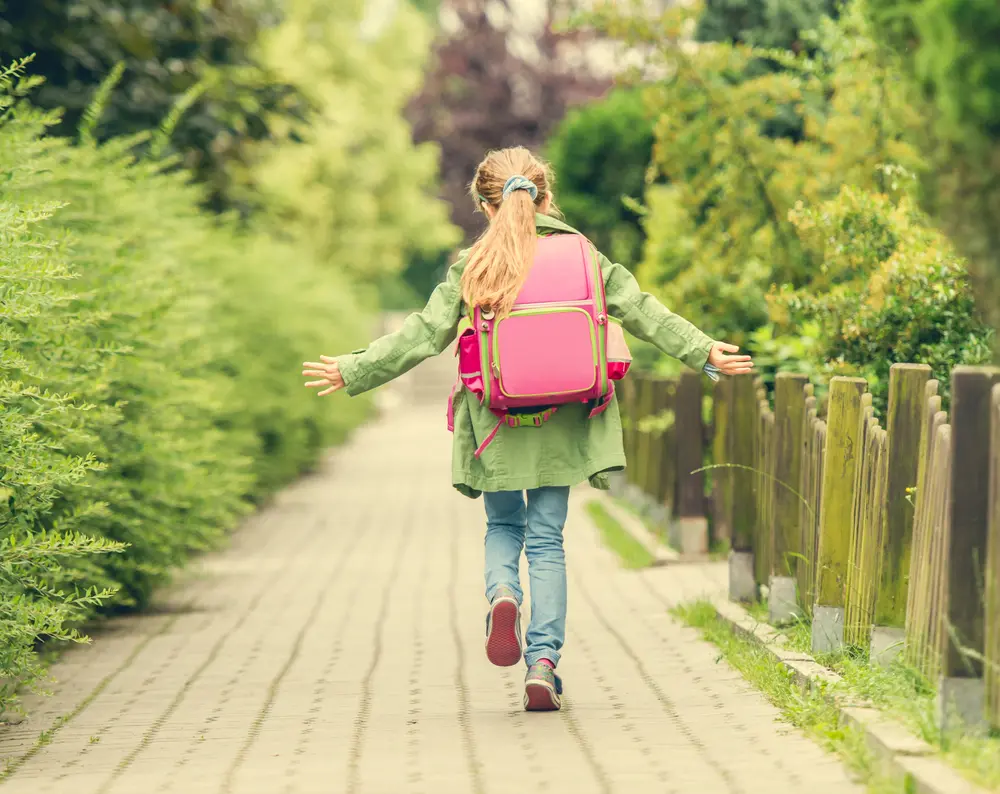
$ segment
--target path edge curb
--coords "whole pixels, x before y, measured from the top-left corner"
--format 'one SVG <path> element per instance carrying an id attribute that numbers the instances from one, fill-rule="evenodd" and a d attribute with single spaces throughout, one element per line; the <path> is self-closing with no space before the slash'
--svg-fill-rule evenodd
<path id="1" fill-rule="evenodd" d="M 849 702 L 830 693 L 830 686 L 842 682 L 841 676 L 820 664 L 810 655 L 785 648 L 783 636 L 771 626 L 754 618 L 740 605 L 717 597 L 711 601 L 718 617 L 736 634 L 756 644 L 789 672 L 793 680 L 802 688 L 820 693 L 837 711 L 842 722 L 863 732 L 868 746 L 882 766 L 894 776 L 904 779 L 907 791 L 916 794 L 990 794 L 987 790 L 975 785 L 938 757 L 933 746 L 911 733 L 904 725 L 868 703 L 860 701 Z"/>

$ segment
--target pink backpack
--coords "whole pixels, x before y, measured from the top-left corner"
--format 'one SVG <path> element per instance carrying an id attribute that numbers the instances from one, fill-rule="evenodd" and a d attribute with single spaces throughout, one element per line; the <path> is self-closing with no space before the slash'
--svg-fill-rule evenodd
<path id="1" fill-rule="evenodd" d="M 461 326 L 456 351 L 459 361 L 459 377 L 448 403 L 449 430 L 453 430 L 453 400 L 456 389 L 466 387 L 499 418 L 496 426 L 475 453 L 477 458 L 493 439 L 503 423 L 510 427 L 539 426 L 549 418 L 559 405 L 578 402 L 590 405 L 590 418 L 602 413 L 610 403 L 614 392 L 612 381 L 623 377 L 629 368 L 629 358 L 619 326 L 615 325 L 610 337 L 614 350 L 609 358 L 609 327 L 602 274 L 596 251 L 587 239 L 577 234 L 557 234 L 539 239 L 534 264 L 510 314 L 498 321 L 491 312 L 477 307 Z M 509 413 L 510 409 L 536 408 L 543 409 L 534 413 Z"/>

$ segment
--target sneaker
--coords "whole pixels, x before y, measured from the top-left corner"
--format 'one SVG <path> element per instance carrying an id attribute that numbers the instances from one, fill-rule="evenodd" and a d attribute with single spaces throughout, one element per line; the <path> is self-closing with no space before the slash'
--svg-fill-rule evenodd
<path id="1" fill-rule="evenodd" d="M 485 645 L 487 657 L 491 663 L 497 666 L 513 666 L 521 660 L 523 652 L 519 604 L 512 590 L 502 587 L 496 591 L 487 616 Z"/>
<path id="2" fill-rule="evenodd" d="M 529 667 L 525 680 L 524 708 L 528 711 L 547 711 L 558 710 L 561 706 L 562 684 L 561 678 L 556 674 L 552 667 L 545 663 L 536 663 Z"/>

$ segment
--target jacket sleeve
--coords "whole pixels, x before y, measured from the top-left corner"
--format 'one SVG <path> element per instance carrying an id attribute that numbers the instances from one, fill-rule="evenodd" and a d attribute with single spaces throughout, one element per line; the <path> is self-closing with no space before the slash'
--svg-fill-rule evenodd
<path id="1" fill-rule="evenodd" d="M 354 396 L 378 387 L 402 375 L 426 359 L 443 352 L 456 335 L 462 306 L 460 281 L 464 260 L 461 260 L 449 269 L 446 279 L 436 287 L 423 310 L 410 314 L 399 329 L 372 342 L 365 350 L 338 357 L 337 361 L 349 395 Z"/>
<path id="2" fill-rule="evenodd" d="M 636 337 L 652 344 L 668 355 L 678 359 L 697 372 L 705 369 L 714 341 L 688 321 L 673 313 L 650 294 L 642 291 L 633 275 L 622 265 L 611 262 L 602 254 L 600 258 L 609 314 L 621 320 L 624 328 Z"/>

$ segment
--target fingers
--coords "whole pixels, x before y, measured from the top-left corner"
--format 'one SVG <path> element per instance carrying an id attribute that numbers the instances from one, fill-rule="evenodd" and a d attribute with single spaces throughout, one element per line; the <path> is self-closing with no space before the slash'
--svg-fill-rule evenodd
<path id="1" fill-rule="evenodd" d="M 315 388 L 323 386 L 327 386 L 331 384 L 331 382 L 329 379 L 323 378 L 325 379 L 308 382 L 304 385 L 308 388 Z"/>
<path id="2" fill-rule="evenodd" d="M 739 351 L 739 347 L 728 343 L 721 342 L 717 342 L 715 345 L 716 348 L 721 351 L 727 353 L 735 353 Z"/>
<path id="3" fill-rule="evenodd" d="M 303 367 L 309 369 L 326 371 L 328 366 L 324 363 L 316 362 L 303 362 Z"/>
<path id="4" fill-rule="evenodd" d="M 336 364 L 337 360 L 336 358 L 323 355 L 320 355 L 321 360 L 327 364 Z"/>
<path id="5" fill-rule="evenodd" d="M 318 393 L 318 396 L 321 397 L 331 394 L 342 388 L 342 384 L 335 384 L 324 390 Z"/>

